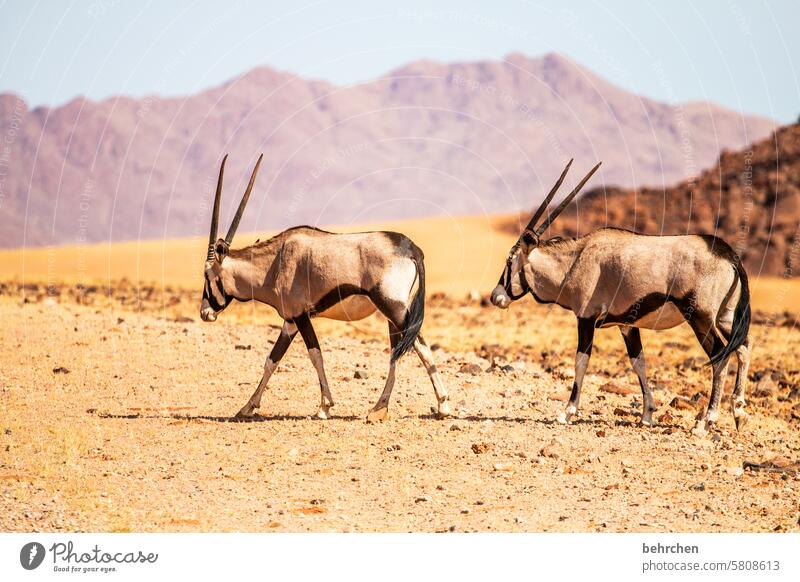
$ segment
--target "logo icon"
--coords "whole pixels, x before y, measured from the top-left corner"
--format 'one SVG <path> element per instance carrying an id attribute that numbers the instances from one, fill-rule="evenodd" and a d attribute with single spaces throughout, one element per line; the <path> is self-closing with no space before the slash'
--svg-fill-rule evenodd
<path id="1" fill-rule="evenodd" d="M 20 562 L 23 568 L 27 570 L 33 570 L 40 566 L 45 557 L 45 549 L 43 545 L 37 542 L 29 542 L 23 546 L 20 552 Z"/>

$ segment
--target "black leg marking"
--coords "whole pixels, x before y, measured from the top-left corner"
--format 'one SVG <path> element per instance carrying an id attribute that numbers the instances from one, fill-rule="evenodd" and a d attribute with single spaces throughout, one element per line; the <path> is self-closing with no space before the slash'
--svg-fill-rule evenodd
<path id="1" fill-rule="evenodd" d="M 628 328 L 620 328 L 623 336 L 629 358 L 633 368 L 638 378 L 643 397 L 643 403 L 641 423 L 647 425 L 652 425 L 652 415 L 655 410 L 655 403 L 646 376 L 646 364 L 641 341 L 640 330 L 634 327 Z"/>
<path id="2" fill-rule="evenodd" d="M 578 318 L 578 347 L 576 355 L 575 368 L 575 377 L 569 402 L 565 412 L 559 418 L 559 422 L 567 422 L 571 417 L 577 413 L 579 407 L 581 387 L 591 354 L 593 343 L 593 337 L 595 329 L 595 319 L 591 318 Z"/>

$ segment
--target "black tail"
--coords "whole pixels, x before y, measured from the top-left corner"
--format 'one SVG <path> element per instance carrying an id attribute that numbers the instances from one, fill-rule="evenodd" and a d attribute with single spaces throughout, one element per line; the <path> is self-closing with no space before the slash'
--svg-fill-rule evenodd
<path id="1" fill-rule="evenodd" d="M 390 361 L 395 362 L 412 348 L 421 328 L 424 317 L 425 291 L 425 272 L 423 260 L 413 259 L 417 269 L 418 287 L 416 294 L 409 307 L 404 320 L 399 341 L 392 350 Z"/>
<path id="2" fill-rule="evenodd" d="M 730 339 L 723 350 L 710 358 L 710 364 L 716 364 L 724 361 L 738 348 L 744 344 L 748 336 L 751 319 L 750 295 L 747 274 L 739 259 L 737 259 L 736 266 L 737 273 L 741 284 L 741 293 L 740 298 L 735 309 Z"/>

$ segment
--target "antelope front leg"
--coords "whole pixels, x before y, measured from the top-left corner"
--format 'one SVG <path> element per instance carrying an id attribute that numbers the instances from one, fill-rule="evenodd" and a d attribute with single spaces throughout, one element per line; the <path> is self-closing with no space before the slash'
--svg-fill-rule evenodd
<path id="1" fill-rule="evenodd" d="M 571 418 L 577 414 L 579 405 L 581 388 L 584 377 L 590 358 L 592 350 L 594 330 L 594 320 L 589 318 L 578 318 L 578 347 L 576 355 L 575 370 L 575 378 L 572 389 L 571 396 L 565 411 L 561 413 L 557 419 L 559 423 L 564 424 L 568 423 Z"/>
<path id="2" fill-rule="evenodd" d="M 253 416 L 255 410 L 260 407 L 261 398 L 269 380 L 292 341 L 298 331 L 296 326 L 290 322 L 285 322 L 277 339 L 264 365 L 264 370 L 262 378 L 257 388 L 243 408 L 236 414 L 236 418 L 248 418 Z"/>
<path id="3" fill-rule="evenodd" d="M 309 316 L 306 314 L 295 320 L 297 326 L 306 346 L 311 360 L 316 370 L 320 384 L 321 394 L 321 398 L 320 407 L 316 415 L 319 419 L 328 419 L 330 416 L 330 409 L 334 404 L 324 369 L 323 360 L 321 353 L 320 347 Z"/>

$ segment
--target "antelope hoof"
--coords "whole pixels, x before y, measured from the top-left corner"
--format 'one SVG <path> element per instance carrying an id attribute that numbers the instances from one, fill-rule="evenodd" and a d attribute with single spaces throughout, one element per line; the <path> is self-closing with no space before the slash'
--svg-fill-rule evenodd
<path id="1" fill-rule="evenodd" d="M 740 409 L 734 409 L 734 419 L 737 431 L 738 432 L 742 430 L 749 420 L 749 416 L 743 409 L 739 408 Z"/>
<path id="2" fill-rule="evenodd" d="M 569 405 L 566 410 L 559 414 L 557 418 L 557 422 L 564 425 L 569 424 L 572 417 L 576 415 L 578 409 L 573 405 Z"/>
<path id="3" fill-rule="evenodd" d="M 650 416 L 645 417 L 643 416 L 640 420 L 639 424 L 643 427 L 647 427 L 647 428 L 655 426 L 655 424 Z"/>
<path id="4" fill-rule="evenodd" d="M 438 411 L 436 411 L 435 415 L 437 419 L 444 419 L 452 416 L 452 413 L 448 401 L 444 401 L 439 404 Z"/>
<path id="5" fill-rule="evenodd" d="M 372 423 L 380 422 L 384 421 L 388 419 L 388 407 L 383 407 L 378 409 L 374 409 L 370 411 L 367 417 L 367 422 Z"/>
<path id="6" fill-rule="evenodd" d="M 257 407 L 250 403 L 248 403 L 240 411 L 239 410 L 235 416 L 236 419 L 248 419 L 254 417 L 254 412 Z"/>
<path id="7" fill-rule="evenodd" d="M 707 425 L 706 419 L 702 419 L 697 421 L 694 427 L 691 432 L 694 436 L 698 437 L 702 437 L 708 435 Z"/>
<path id="8" fill-rule="evenodd" d="M 323 420 L 327 420 L 331 417 L 330 412 L 330 406 L 320 406 L 319 410 L 318 411 L 315 416 L 319 419 Z"/>

